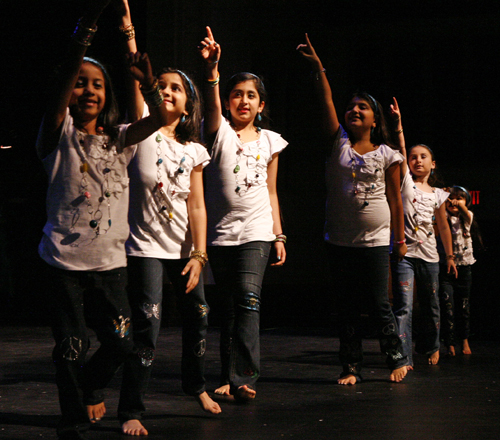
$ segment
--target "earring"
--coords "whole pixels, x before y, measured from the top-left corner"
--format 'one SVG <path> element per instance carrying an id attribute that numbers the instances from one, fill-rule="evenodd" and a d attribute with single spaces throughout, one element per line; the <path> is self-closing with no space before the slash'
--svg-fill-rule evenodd
<path id="1" fill-rule="evenodd" d="M 432 168 L 430 173 L 431 177 L 434 173 L 434 171 Z"/>
<path id="2" fill-rule="evenodd" d="M 260 122 L 262 121 L 262 118 L 261 113 L 258 113 L 257 117 L 257 121 Z"/>
<path id="3" fill-rule="evenodd" d="M 181 118 L 180 122 L 183 123 L 186 121 L 186 116 L 184 113 Z"/>

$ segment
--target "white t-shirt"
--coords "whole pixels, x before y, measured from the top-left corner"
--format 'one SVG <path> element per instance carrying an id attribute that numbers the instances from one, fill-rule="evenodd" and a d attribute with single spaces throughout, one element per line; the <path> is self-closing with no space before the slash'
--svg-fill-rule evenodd
<path id="1" fill-rule="evenodd" d="M 273 155 L 282 151 L 289 144 L 277 133 L 262 129 L 258 140 L 243 144 L 227 120 L 223 118 L 215 139 L 211 153 L 211 163 L 206 169 L 206 198 L 208 221 L 208 244 L 225 246 L 242 244 L 252 241 L 271 241 L 275 239 L 273 232 L 272 210 L 267 185 L 267 167 Z"/>
<path id="2" fill-rule="evenodd" d="M 433 193 L 428 193 L 421 190 L 415 185 L 408 168 L 401 185 L 402 198 L 405 217 L 405 234 L 407 249 L 406 257 L 419 258 L 430 263 L 438 262 L 439 258 L 433 224 L 435 219 L 435 213 L 448 198 L 449 193 L 439 188 L 434 188 Z"/>
<path id="3" fill-rule="evenodd" d="M 456 258 L 454 263 L 458 266 L 463 265 L 472 265 L 476 261 L 473 255 L 472 239 L 470 233 L 471 225 L 473 217 L 473 213 L 469 211 L 471 218 L 470 222 L 465 221 L 462 223 L 460 215 L 454 216 L 447 214 L 449 220 L 452 237 L 453 247 L 453 252 Z"/>
<path id="4" fill-rule="evenodd" d="M 127 255 L 132 256 L 171 259 L 188 258 L 193 245 L 189 225 L 187 206 L 187 199 L 190 192 L 190 179 L 192 170 L 199 165 L 206 166 L 209 162 L 210 157 L 205 147 L 197 143 L 188 143 L 184 145 L 167 138 L 159 132 L 157 132 L 138 144 L 139 148 L 129 166 L 130 184 L 130 207 L 129 214 L 130 236 L 126 244 Z M 162 190 L 172 205 L 167 210 L 161 209 L 167 205 L 156 187 L 160 180 L 163 184 Z"/>
<path id="5" fill-rule="evenodd" d="M 42 160 L 49 179 L 46 203 L 47 221 L 43 230 L 44 235 L 39 246 L 39 254 L 48 264 L 65 270 L 86 271 L 104 271 L 126 266 L 125 242 L 129 233 L 127 218 L 129 193 L 127 167 L 136 147 L 132 146 L 122 149 L 128 125 L 120 125 L 116 145 L 105 147 L 108 137 L 101 135 L 85 135 L 76 129 L 68 109 L 63 124 L 60 139 L 56 148 Z M 37 141 L 37 149 L 40 155 L 43 148 L 40 135 Z M 89 225 L 91 221 L 98 223 L 99 234 Z M 88 165 L 87 171 L 81 166 L 85 161 Z"/>
<path id="6" fill-rule="evenodd" d="M 375 150 L 360 156 L 353 148 L 345 130 L 340 126 L 331 154 L 326 163 L 327 202 L 326 209 L 326 219 L 324 236 L 326 241 L 335 245 L 351 247 L 365 247 L 388 246 L 390 241 L 390 223 L 391 219 L 390 210 L 386 196 L 385 172 L 392 164 L 403 162 L 403 156 L 383 143 Z"/>

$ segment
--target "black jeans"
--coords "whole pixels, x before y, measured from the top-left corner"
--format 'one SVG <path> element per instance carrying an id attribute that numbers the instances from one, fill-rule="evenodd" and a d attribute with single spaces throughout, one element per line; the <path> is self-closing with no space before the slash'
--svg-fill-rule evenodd
<path id="1" fill-rule="evenodd" d="M 442 265 L 440 269 L 439 278 L 440 282 L 439 295 L 441 307 L 441 335 L 446 346 L 449 347 L 457 343 L 457 338 L 461 341 L 469 338 L 470 330 L 470 295 L 472 280 L 471 265 L 461 266 L 457 266 L 458 276 L 456 279 L 453 274 L 447 274 L 447 267 Z"/>
<path id="2" fill-rule="evenodd" d="M 187 295 L 185 291 L 189 275 L 182 276 L 181 273 L 189 259 L 175 259 L 171 260 L 141 257 L 128 257 L 129 280 L 129 298 L 132 309 L 132 320 L 134 328 L 134 341 L 138 351 L 137 356 L 128 358 L 125 364 L 118 412 L 121 423 L 133 419 L 141 419 L 145 410 L 144 397 L 150 377 L 155 354 L 157 339 L 160 331 L 164 278 L 164 273 L 173 284 L 183 325 L 182 340 L 182 386 L 185 393 L 191 395 L 199 395 L 205 391 L 205 355 L 209 308 L 205 300 L 203 278 L 201 276 L 198 285 Z"/>
<path id="3" fill-rule="evenodd" d="M 402 353 L 402 343 L 399 337 L 395 318 L 392 311 L 388 295 L 389 263 L 389 246 L 384 246 L 359 248 L 338 246 L 327 243 L 327 249 L 339 316 L 340 326 L 340 348 L 339 357 L 344 369 L 343 374 L 351 372 L 357 373 L 361 372 L 361 363 L 363 359 L 361 317 L 362 312 L 368 312 L 375 323 L 375 327 L 379 337 L 381 350 L 386 356 L 386 361 L 390 369 L 402 367 L 407 364 L 407 359 Z"/>
<path id="4" fill-rule="evenodd" d="M 73 431 L 83 432 L 88 429 L 89 421 L 85 405 L 101 403 L 104 398 L 103 391 L 117 370 L 127 357 L 135 355 L 132 336 L 130 308 L 128 303 L 126 291 L 127 278 L 126 267 L 107 271 L 68 271 L 49 266 L 49 273 L 52 285 L 51 306 L 51 325 L 55 343 L 53 354 L 53 360 L 56 367 L 56 379 L 62 416 L 58 428 L 58 434 L 62 436 Z M 88 327 L 94 330 L 101 345 L 91 358 L 86 362 L 86 354 L 90 347 Z"/>
<path id="5" fill-rule="evenodd" d="M 224 308 L 224 320 L 221 330 L 220 352 L 221 358 L 221 384 L 230 384 L 232 394 L 241 386 L 246 385 L 254 390 L 257 381 L 260 376 L 260 302 L 262 283 L 270 252 L 270 242 L 254 241 L 237 246 L 209 246 L 208 251 L 211 267 L 217 287 L 223 298 Z"/>

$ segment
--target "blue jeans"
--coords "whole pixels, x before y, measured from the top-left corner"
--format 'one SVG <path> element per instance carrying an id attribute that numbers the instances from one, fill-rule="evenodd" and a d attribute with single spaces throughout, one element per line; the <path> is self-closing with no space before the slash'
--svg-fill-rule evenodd
<path id="1" fill-rule="evenodd" d="M 246 385 L 254 389 L 260 374 L 260 339 L 259 335 L 260 317 L 260 302 L 262 283 L 269 256 L 271 246 L 269 242 L 259 241 L 254 241 L 237 246 L 209 246 L 208 251 L 211 267 L 218 290 L 222 296 L 224 307 L 224 320 L 221 330 L 220 352 L 221 358 L 221 385 L 229 384 L 232 394 L 241 386 Z"/>
<path id="2" fill-rule="evenodd" d="M 340 348 L 339 355 L 343 370 L 342 375 L 352 374 L 359 376 L 363 359 L 361 314 L 368 312 L 373 321 L 379 337 L 381 350 L 386 356 L 386 362 L 391 370 L 406 365 L 407 361 L 402 352 L 402 344 L 398 335 L 396 323 L 389 300 L 388 293 L 389 265 L 389 246 L 361 248 L 338 246 L 327 243 L 327 249 L 340 323 Z"/>
<path id="3" fill-rule="evenodd" d="M 182 336 L 182 386 L 185 393 L 191 395 L 199 395 L 205 391 L 205 355 L 209 308 L 205 301 L 203 280 L 201 276 L 198 285 L 187 295 L 185 291 L 189 275 L 182 276 L 181 273 L 189 259 L 175 259 L 171 260 L 141 257 L 128 257 L 129 281 L 129 299 L 132 310 L 133 334 L 138 356 L 127 360 L 124 366 L 123 379 L 118 412 L 121 423 L 133 419 L 140 419 L 145 411 L 144 396 L 150 377 L 155 354 L 157 339 L 160 332 L 163 294 L 164 274 L 168 274 L 168 279 L 172 282 L 182 320 L 183 329 Z"/>
<path id="4" fill-rule="evenodd" d="M 438 289 L 439 263 L 430 263 L 418 258 L 405 257 L 401 262 L 396 262 L 392 264 L 394 314 L 395 314 L 405 354 L 409 361 L 408 365 L 413 366 L 412 347 L 412 322 L 414 281 L 416 286 L 422 318 L 423 327 L 418 334 L 415 350 L 419 353 L 430 355 L 439 350 L 440 310 L 438 296 Z"/>
<path id="5" fill-rule="evenodd" d="M 440 285 L 439 293 L 442 318 L 441 334 L 444 342 L 447 347 L 456 344 L 456 336 L 461 340 L 468 339 L 470 332 L 470 305 L 469 303 L 472 280 L 471 265 L 457 266 L 458 276 L 456 279 L 453 274 L 447 274 L 447 266 L 441 265 L 441 270 L 439 275 Z"/>
<path id="6" fill-rule="evenodd" d="M 51 305 L 51 324 L 55 345 L 52 356 L 56 369 L 56 381 L 58 388 L 62 417 L 57 429 L 59 437 L 69 436 L 84 432 L 89 426 L 86 405 L 103 402 L 103 391 L 119 367 L 126 359 L 135 357 L 129 308 L 126 291 L 127 277 L 126 267 L 102 272 L 90 271 L 69 271 L 48 266 L 52 289 L 50 297 Z M 87 327 L 93 329 L 101 345 L 88 362 L 84 362 L 90 345 Z"/>

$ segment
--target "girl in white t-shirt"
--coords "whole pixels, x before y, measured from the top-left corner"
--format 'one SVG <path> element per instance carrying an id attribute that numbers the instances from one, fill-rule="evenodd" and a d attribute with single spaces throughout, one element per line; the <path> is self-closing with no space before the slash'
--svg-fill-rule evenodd
<path id="1" fill-rule="evenodd" d="M 333 146 L 327 153 L 326 171 L 327 197 L 325 237 L 339 313 L 340 327 L 340 358 L 343 368 L 338 384 L 352 385 L 360 381 L 361 364 L 363 359 L 361 321 L 362 308 L 366 307 L 376 322 L 381 350 L 386 356 L 386 361 L 391 371 L 389 380 L 399 382 L 407 375 L 406 359 L 402 353 L 402 346 L 388 296 L 390 230 L 392 225 L 396 239 L 396 245 L 393 252 L 396 258 L 402 258 L 406 251 L 404 236 L 402 203 L 399 188 L 399 165 L 403 159 L 399 153 L 387 145 L 387 136 L 383 112 L 380 105 L 372 96 L 365 93 L 354 94 L 347 107 L 345 114 L 345 128 L 341 126 L 333 103 L 331 89 L 322 64 L 306 34 L 306 44 L 299 45 L 297 49 L 310 62 L 316 76 L 314 82 L 323 114 L 325 132 Z"/>
<path id="2" fill-rule="evenodd" d="M 109 0 L 88 2 L 88 9 L 78 23 L 64 64 L 49 100 L 37 141 L 37 152 L 48 175 L 47 218 L 38 254 L 46 261 L 51 284 L 51 325 L 55 343 L 53 354 L 62 416 L 57 429 L 59 439 L 83 439 L 89 423 L 100 419 L 104 415 L 103 390 L 125 358 L 136 355 L 130 330 L 131 315 L 126 292 L 127 279 L 125 245 L 129 230 L 127 221 L 128 203 L 128 184 L 127 165 L 136 149 L 135 144 L 146 138 L 166 122 L 166 113 L 161 106 L 162 96 L 155 83 L 148 57 L 137 53 L 129 55 L 130 71 L 139 82 L 151 105 L 151 116 L 130 125 L 117 125 L 118 114 L 108 73 L 100 63 L 84 56 L 97 30 L 96 21 Z M 91 339 L 87 327 L 93 328 L 101 345 L 90 359 L 86 361 Z"/>
<path id="3" fill-rule="evenodd" d="M 260 78 L 250 73 L 240 73 L 233 76 L 227 84 L 224 103 L 228 119 L 222 117 L 222 105 L 219 93 L 219 82 L 218 65 L 221 49 L 215 41 L 211 30 L 207 26 L 207 36 L 201 43 L 199 51 L 206 64 L 207 86 L 205 96 L 205 112 L 204 127 L 211 154 L 211 164 L 206 168 L 208 229 L 208 251 L 215 280 L 226 307 L 221 335 L 221 358 L 222 362 L 221 387 L 215 391 L 219 394 L 234 395 L 236 399 L 247 400 L 255 398 L 255 385 L 260 373 L 259 323 L 261 286 L 271 247 L 275 250 L 275 266 L 283 265 L 286 257 L 285 246 L 286 238 L 282 233 L 280 214 L 276 185 L 278 166 L 278 154 L 288 145 L 279 134 L 260 128 L 266 119 L 266 91 Z"/>
<path id="4" fill-rule="evenodd" d="M 432 150 L 427 145 L 417 144 L 406 153 L 400 111 L 395 98 L 391 108 L 392 115 L 397 124 L 396 134 L 398 133 L 401 152 L 405 158 L 401 167 L 401 189 L 405 218 L 405 238 L 408 251 L 402 261 L 392 263 L 392 277 L 393 307 L 408 363 L 408 370 L 413 369 L 412 322 L 414 282 L 415 280 L 423 324 L 416 346 L 416 351 L 427 355 L 429 364 L 436 365 L 439 360 L 439 343 L 440 311 L 438 295 L 439 283 L 439 258 L 434 230 L 436 224 L 442 240 L 447 260 L 447 272 L 456 276 L 455 258 L 452 249 L 451 233 L 446 219 L 445 202 L 449 194 L 441 189 L 432 186 L 435 181 L 434 171 L 436 164 Z"/>
<path id="5" fill-rule="evenodd" d="M 441 310 L 441 335 L 450 356 L 455 356 L 455 343 L 459 341 L 462 348 L 462 354 L 471 355 L 471 351 L 468 340 L 470 329 L 470 307 L 469 303 L 472 280 L 472 266 L 476 261 L 473 254 L 473 243 L 472 234 L 476 233 L 476 237 L 481 245 L 481 239 L 477 232 L 477 225 L 472 211 L 469 210 L 471 203 L 470 193 L 462 186 L 454 186 L 449 189 L 450 194 L 446 202 L 446 213 L 452 236 L 453 250 L 458 273 L 457 278 L 441 269 L 439 277 L 440 283 L 439 293 Z M 441 257 L 441 263 L 446 260 Z"/>
<path id="6" fill-rule="evenodd" d="M 140 422 L 145 411 L 144 397 L 153 366 L 158 336 L 160 332 L 164 285 L 168 279 L 172 283 L 182 321 L 182 387 L 185 393 L 195 397 L 203 410 L 215 414 L 221 413 L 220 405 L 210 398 L 205 387 L 205 357 L 209 307 L 205 299 L 202 269 L 207 261 L 206 246 L 206 214 L 203 186 L 203 169 L 209 162 L 210 157 L 205 147 L 199 143 L 202 113 L 200 94 L 193 81 L 181 70 L 164 68 L 157 75 L 159 86 L 163 93 L 168 118 L 167 123 L 141 143 L 129 166 L 130 184 L 130 204 L 129 213 L 130 235 L 126 244 L 129 278 L 129 294 L 135 343 L 139 355 L 125 362 L 118 414 L 123 433 L 130 435 L 147 435 L 148 431 Z M 121 29 L 127 42 L 127 50 L 134 53 L 137 49 L 128 0 L 121 0 Z M 135 80 L 130 86 L 128 117 L 135 121 L 149 112 L 140 92 L 138 84 Z"/>

